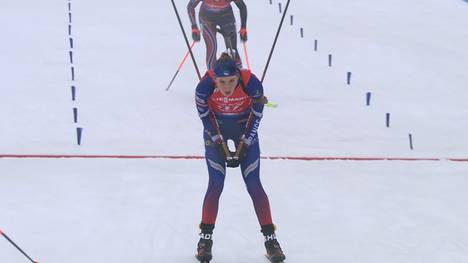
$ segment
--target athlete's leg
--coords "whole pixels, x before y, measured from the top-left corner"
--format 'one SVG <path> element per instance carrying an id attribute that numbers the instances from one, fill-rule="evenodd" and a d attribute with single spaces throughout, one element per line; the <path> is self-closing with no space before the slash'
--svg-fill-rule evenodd
<path id="1" fill-rule="evenodd" d="M 203 37 L 206 47 L 206 64 L 208 70 L 213 69 L 216 61 L 217 51 L 216 27 L 216 23 L 213 20 L 212 14 L 201 9 L 200 12 L 199 18 L 201 25 Z"/>
<path id="2" fill-rule="evenodd" d="M 240 57 L 237 47 L 237 37 L 236 22 L 232 9 L 230 9 L 230 10 L 224 13 L 223 13 L 221 22 L 222 21 L 223 21 L 220 25 L 221 31 L 223 35 L 225 41 L 226 49 L 230 48 L 231 49 L 235 52 L 235 58 L 237 66 L 240 68 L 242 67 L 242 63 Z"/>
<path id="3" fill-rule="evenodd" d="M 262 186 L 260 179 L 260 151 L 258 141 L 246 149 L 246 154 L 244 158 L 241 163 L 241 168 L 244 181 L 253 203 L 256 213 L 260 225 L 267 225 L 272 224 L 272 219 L 270 207 L 268 198 Z"/>
<path id="4" fill-rule="evenodd" d="M 208 169 L 209 177 L 209 181 L 203 204 L 202 221 L 203 224 L 215 224 L 216 219 L 218 211 L 219 199 L 221 194 L 223 190 L 225 175 L 226 171 L 224 158 L 219 150 L 217 145 L 214 145 L 210 138 L 205 134 L 204 138 L 205 142 L 205 157 Z"/>

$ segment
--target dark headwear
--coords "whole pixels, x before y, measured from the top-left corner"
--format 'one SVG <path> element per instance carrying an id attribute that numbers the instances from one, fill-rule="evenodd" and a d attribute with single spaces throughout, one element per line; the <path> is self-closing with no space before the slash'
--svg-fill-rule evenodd
<path id="1" fill-rule="evenodd" d="M 216 77 L 225 77 L 237 75 L 239 72 L 235 60 L 232 59 L 227 53 L 223 53 L 220 58 L 216 61 L 214 68 L 214 72 Z"/>

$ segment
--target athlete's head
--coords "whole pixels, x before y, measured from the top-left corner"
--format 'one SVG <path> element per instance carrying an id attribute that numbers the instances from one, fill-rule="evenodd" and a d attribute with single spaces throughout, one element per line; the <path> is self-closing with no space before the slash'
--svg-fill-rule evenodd
<path id="1" fill-rule="evenodd" d="M 236 65 L 236 63 L 227 53 L 223 53 L 220 57 L 215 63 L 214 72 L 215 77 L 214 79 L 216 86 L 221 92 L 225 96 L 231 96 L 238 84 L 239 80 L 240 73 Z"/>

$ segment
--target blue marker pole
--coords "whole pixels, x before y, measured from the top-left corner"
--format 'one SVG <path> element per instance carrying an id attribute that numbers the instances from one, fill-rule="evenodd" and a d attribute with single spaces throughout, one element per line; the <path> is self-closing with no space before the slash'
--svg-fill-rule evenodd
<path id="1" fill-rule="evenodd" d="M 71 86 L 72 100 L 75 101 L 76 95 L 76 87 L 75 86 Z"/>
<path id="2" fill-rule="evenodd" d="M 410 149 L 413 150 L 414 149 L 413 144 L 413 137 L 411 133 L 409 133 L 409 137 Z"/>
<path id="3" fill-rule="evenodd" d="M 281 3 L 277 3 L 279 4 L 279 12 L 281 15 L 282 11 L 282 4 Z"/>
<path id="4" fill-rule="evenodd" d="M 75 73 L 73 65 L 71 68 L 72 80 L 73 82 L 75 79 Z"/>
<path id="5" fill-rule="evenodd" d="M 293 25 L 294 24 L 293 21 L 293 15 L 291 15 L 290 18 L 290 24 Z"/>
<path id="6" fill-rule="evenodd" d="M 366 95 L 366 105 L 369 106 L 370 106 L 371 96 L 371 92 L 367 92 Z"/>
<path id="7" fill-rule="evenodd" d="M 70 37 L 69 39 L 70 43 L 70 48 L 73 49 L 73 38 Z"/>
<path id="8" fill-rule="evenodd" d="M 70 63 L 73 64 L 73 52 L 71 51 L 69 51 Z"/>
<path id="9" fill-rule="evenodd" d="M 351 83 L 351 77 L 352 73 L 351 72 L 347 72 L 347 85 L 350 85 Z"/>
<path id="10" fill-rule="evenodd" d="M 300 29 L 301 38 L 305 37 L 304 36 L 304 31 L 302 27 Z"/>
<path id="11" fill-rule="evenodd" d="M 314 43 L 314 51 L 317 51 L 318 49 L 318 40 L 315 40 Z"/>
<path id="12" fill-rule="evenodd" d="M 329 54 L 328 57 L 328 63 L 329 67 L 332 67 L 332 54 Z"/>
<path id="13" fill-rule="evenodd" d="M 386 127 L 390 127 L 390 113 L 386 113 Z"/>
<path id="14" fill-rule="evenodd" d="M 71 25 L 68 26 L 68 32 L 70 36 L 71 34 Z"/>
<path id="15" fill-rule="evenodd" d="M 76 130 L 77 132 L 77 144 L 80 145 L 81 145 L 82 134 L 83 128 L 78 127 Z"/>
<path id="16" fill-rule="evenodd" d="M 77 123 L 78 119 L 78 110 L 75 106 L 75 108 L 73 108 L 73 111 L 74 123 Z"/>

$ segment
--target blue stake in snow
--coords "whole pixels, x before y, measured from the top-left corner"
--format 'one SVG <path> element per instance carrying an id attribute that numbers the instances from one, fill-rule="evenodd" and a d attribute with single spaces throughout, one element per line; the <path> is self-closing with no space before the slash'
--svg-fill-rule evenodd
<path id="1" fill-rule="evenodd" d="M 304 31 L 302 27 L 300 29 L 301 38 L 305 37 L 304 36 Z"/>
<path id="2" fill-rule="evenodd" d="M 347 85 L 350 85 L 351 83 L 351 75 L 352 73 L 351 72 L 347 72 Z"/>
<path id="3" fill-rule="evenodd" d="M 72 23 L 72 16 L 71 12 L 67 13 L 69 14 L 69 23 Z"/>
<path id="4" fill-rule="evenodd" d="M 277 3 L 279 4 L 279 13 L 282 13 L 282 4 L 281 3 Z"/>
<path id="5" fill-rule="evenodd" d="M 68 6 L 68 10 L 71 11 L 71 3 L 69 1 Z"/>
<path id="6" fill-rule="evenodd" d="M 71 86 L 72 100 L 75 101 L 76 95 L 75 97 L 76 93 L 76 87 L 75 86 Z"/>
<path id="7" fill-rule="evenodd" d="M 329 54 L 328 57 L 328 63 L 329 67 L 332 67 L 332 54 Z"/>
<path id="8" fill-rule="evenodd" d="M 268 1 L 270 2 L 270 5 L 272 5 L 272 0 Z"/>
<path id="9" fill-rule="evenodd" d="M 294 24 L 293 21 L 293 15 L 291 15 L 290 18 L 290 24 L 293 25 Z"/>
<path id="10" fill-rule="evenodd" d="M 78 109 L 76 107 L 72 109 L 74 110 L 73 111 L 74 123 L 77 123 L 78 121 Z"/>
<path id="11" fill-rule="evenodd" d="M 75 79 L 75 73 L 73 65 L 71 68 L 72 80 L 73 82 Z"/>
<path id="12" fill-rule="evenodd" d="M 68 28 L 68 34 L 71 35 L 71 25 L 69 25 Z"/>
<path id="13" fill-rule="evenodd" d="M 69 39 L 70 43 L 70 48 L 73 49 L 73 38 L 70 37 Z"/>
<path id="14" fill-rule="evenodd" d="M 390 127 L 390 113 L 386 113 L 386 127 Z"/>
<path id="15" fill-rule="evenodd" d="M 315 40 L 314 43 L 314 51 L 317 51 L 318 49 L 318 40 Z"/>
<path id="16" fill-rule="evenodd" d="M 413 146 L 413 138 L 411 133 L 409 133 L 409 137 L 410 149 L 413 150 L 414 149 Z"/>
<path id="17" fill-rule="evenodd" d="M 83 128 L 78 127 L 76 130 L 77 132 L 77 144 L 80 145 L 81 145 L 81 141 Z"/>
<path id="18" fill-rule="evenodd" d="M 69 51 L 70 63 L 73 64 L 73 52 L 71 51 Z"/>
<path id="19" fill-rule="evenodd" d="M 369 106 L 370 106 L 371 94 L 371 92 L 367 92 L 366 95 L 366 105 Z"/>

